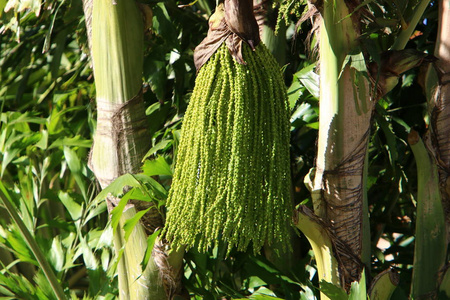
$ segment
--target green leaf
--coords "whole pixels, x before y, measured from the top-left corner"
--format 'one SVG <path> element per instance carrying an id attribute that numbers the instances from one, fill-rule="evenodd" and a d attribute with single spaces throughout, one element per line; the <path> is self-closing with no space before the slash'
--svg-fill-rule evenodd
<path id="1" fill-rule="evenodd" d="M 67 146 L 64 146 L 64 155 L 67 163 L 80 189 L 84 199 L 87 200 L 87 184 L 85 180 L 85 176 L 82 174 L 83 168 L 82 170 L 82 165 L 79 157 L 74 150 L 73 150 Z"/>
<path id="2" fill-rule="evenodd" d="M 68 193 L 61 191 L 60 191 L 58 195 L 59 198 L 71 216 L 72 220 L 76 221 L 80 219 L 82 215 L 82 206 L 75 201 Z"/>
<path id="3" fill-rule="evenodd" d="M 320 283 L 320 291 L 330 298 L 330 299 L 337 300 L 348 300 L 348 296 L 347 294 L 342 288 L 332 284 L 323 280 Z"/>
<path id="4" fill-rule="evenodd" d="M 142 269 L 143 270 L 145 270 L 152 255 L 152 253 L 156 239 L 159 235 L 161 230 L 159 229 L 158 229 L 147 238 L 147 246 L 146 251 L 144 255 L 144 257 L 141 263 Z"/>
<path id="5" fill-rule="evenodd" d="M 254 289 L 263 286 L 268 284 L 260 278 L 256 276 L 250 276 L 248 286 L 249 289 Z"/>
<path id="6" fill-rule="evenodd" d="M 42 135 L 40 140 L 36 144 L 36 146 L 44 150 L 47 149 L 48 145 L 48 141 L 49 135 L 47 130 L 41 130 L 40 132 Z"/>
<path id="7" fill-rule="evenodd" d="M 63 268 L 64 264 L 64 258 L 65 258 L 60 236 L 56 236 L 53 240 L 52 243 L 51 250 L 49 254 L 50 260 L 52 264 L 56 271 L 60 272 Z"/>
<path id="8" fill-rule="evenodd" d="M 44 255 L 33 237 L 17 213 L 12 200 L 7 190 L 0 180 L 0 198 L 3 202 L 8 212 L 17 225 L 27 244 L 30 249 L 33 253 L 41 268 L 45 274 L 46 278 L 51 286 L 53 292 L 58 299 L 66 299 L 62 288 L 54 273 Z"/>
<path id="9" fill-rule="evenodd" d="M 97 203 L 97 205 L 90 205 L 88 210 L 88 214 L 85 218 L 83 224 L 84 227 L 87 223 L 89 221 L 93 218 L 101 214 L 107 210 L 106 202 L 100 202 L 102 203 Z"/>
<path id="10" fill-rule="evenodd" d="M 94 270 L 98 269 L 98 262 L 94 254 L 88 244 L 85 238 L 86 237 L 80 237 L 80 249 L 83 255 L 83 260 L 87 269 Z"/>
<path id="11" fill-rule="evenodd" d="M 100 237 L 98 240 L 95 250 L 97 251 L 97 250 L 102 248 L 111 247 L 113 243 L 113 229 L 110 223 L 108 223 L 106 227 L 103 229 Z"/>
<path id="12" fill-rule="evenodd" d="M 124 196 L 119 202 L 119 203 L 111 212 L 111 225 L 113 229 L 114 233 L 112 234 L 115 234 L 118 225 L 120 221 L 120 219 L 127 203 L 128 203 L 129 197 Z"/>
<path id="13" fill-rule="evenodd" d="M 298 72 L 294 74 L 300 81 L 303 85 L 314 97 L 318 99 L 320 94 L 319 83 L 319 75 L 314 72 L 315 64 L 311 64 Z"/>
<path id="14" fill-rule="evenodd" d="M 300 104 L 297 108 L 292 114 L 290 122 L 293 123 L 297 120 L 301 120 L 305 122 L 306 123 L 311 123 L 309 122 L 317 118 L 317 114 L 313 108 L 309 103 L 305 102 Z"/>
<path id="15" fill-rule="evenodd" d="M 173 23 L 170 18 L 164 2 L 160 2 L 152 8 L 153 12 L 153 25 L 152 30 L 157 34 L 163 37 L 166 41 L 174 46 L 178 44 L 177 33 Z"/>
<path id="16" fill-rule="evenodd" d="M 85 139 L 79 135 L 77 135 L 73 137 L 68 137 L 60 138 L 53 142 L 47 149 L 51 149 L 64 146 L 72 147 L 89 148 L 92 146 L 92 140 L 89 140 Z"/>
<path id="17" fill-rule="evenodd" d="M 303 84 L 302 86 L 298 78 L 294 74 L 294 77 L 291 85 L 287 91 L 288 96 L 290 105 L 291 110 L 292 109 L 294 108 L 296 103 L 303 93 L 304 89 Z"/>
<path id="18" fill-rule="evenodd" d="M 133 175 L 129 174 L 125 174 L 121 176 L 120 176 L 104 189 L 95 197 L 91 203 L 91 206 L 98 205 L 99 203 L 107 198 L 108 194 L 112 194 L 113 196 L 117 197 L 124 194 L 124 188 L 128 186 L 129 187 L 139 187 L 140 183 Z"/>
<path id="19" fill-rule="evenodd" d="M 156 153 L 157 151 L 165 149 L 168 145 L 171 145 L 173 141 L 171 140 L 162 140 L 162 141 L 158 143 L 150 149 L 144 157 L 143 160 L 144 160 L 148 157 Z"/>
<path id="20" fill-rule="evenodd" d="M 360 52 L 353 54 L 350 55 L 351 59 L 351 62 L 350 67 L 362 73 L 367 73 L 367 68 L 365 59 L 363 54 L 360 50 Z"/>
<path id="21" fill-rule="evenodd" d="M 382 130 L 386 138 L 388 148 L 388 152 L 391 165 L 394 166 L 396 163 L 398 159 L 397 142 L 397 138 L 393 131 L 391 127 L 391 124 L 386 120 L 384 116 L 376 115 L 376 120 L 378 124 Z"/>
<path id="22" fill-rule="evenodd" d="M 148 209 L 140 211 L 139 211 L 131 218 L 126 220 L 125 225 L 124 223 L 123 229 L 125 232 L 125 241 L 128 241 L 128 239 L 134 229 L 136 225 L 139 221 L 151 208 L 148 208 Z"/>
<path id="23" fill-rule="evenodd" d="M 163 156 L 158 156 L 158 158 L 154 160 L 146 160 L 142 168 L 145 175 L 150 176 L 161 175 L 165 175 L 172 176 L 173 174 L 170 168 L 169 164 L 168 164 Z"/>
<path id="24" fill-rule="evenodd" d="M 1 18 L 2 14 L 7 2 L 7 0 L 0 0 L 0 16 Z"/>
<path id="25" fill-rule="evenodd" d="M 360 281 L 359 283 L 355 281 L 356 282 L 352 282 L 349 296 L 348 300 L 360 300 L 367 299 L 366 283 L 365 274 L 365 270 L 363 270 Z"/>

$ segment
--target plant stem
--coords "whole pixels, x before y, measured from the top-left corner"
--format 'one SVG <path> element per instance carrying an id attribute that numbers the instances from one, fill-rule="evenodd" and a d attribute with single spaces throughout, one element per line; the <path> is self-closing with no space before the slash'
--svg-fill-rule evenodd
<path id="1" fill-rule="evenodd" d="M 360 72 L 344 62 L 350 53 L 358 51 L 359 18 L 357 12 L 348 18 L 349 12 L 346 1 L 331 1 L 324 1 L 321 11 L 322 19 L 320 34 L 320 105 L 318 146 L 315 175 L 312 194 L 315 213 L 326 222 L 330 224 L 337 239 L 344 243 L 354 256 L 350 259 L 344 256 L 339 269 L 347 271 L 340 273 L 345 282 L 345 288 L 349 288 L 351 282 L 358 281 L 361 273 L 360 264 L 356 264 L 355 257 L 369 262 L 370 252 L 369 237 L 363 235 L 369 235 L 369 224 L 367 220 L 366 191 L 364 186 L 365 178 L 364 167 L 366 160 L 367 147 L 374 101 L 369 100 L 369 83 Z"/>
<path id="2" fill-rule="evenodd" d="M 400 50 L 404 49 L 417 25 L 422 17 L 430 1 L 431 0 L 422 0 L 417 6 L 414 13 L 412 18 L 406 28 L 404 28 L 396 38 L 391 50 Z"/>
<path id="3" fill-rule="evenodd" d="M 300 206 L 296 211 L 295 220 L 296 220 L 294 224 L 307 238 L 310 243 L 313 250 L 317 266 L 319 281 L 324 280 L 337 286 L 341 285 L 338 272 L 338 262 L 334 255 L 333 243 L 330 236 L 330 232 L 326 228 L 310 210 L 304 206 Z M 321 293 L 321 299 L 324 300 L 329 299 L 325 294 Z"/>
<path id="4" fill-rule="evenodd" d="M 423 299 L 420 297 L 431 297 L 428 299 L 433 299 L 432 295 L 436 295 L 438 287 L 438 274 L 444 265 L 446 260 L 446 237 L 444 216 L 442 207 L 437 168 L 433 160 L 430 156 L 424 144 L 416 131 L 411 131 L 408 137 L 408 141 L 414 154 L 417 166 L 418 185 L 416 223 L 414 262 L 411 295 L 413 299 Z"/>

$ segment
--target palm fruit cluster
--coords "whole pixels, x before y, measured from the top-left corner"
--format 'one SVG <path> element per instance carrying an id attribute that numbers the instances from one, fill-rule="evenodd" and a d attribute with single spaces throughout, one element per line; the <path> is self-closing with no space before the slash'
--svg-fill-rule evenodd
<path id="1" fill-rule="evenodd" d="M 253 38 L 258 44 L 241 42 L 240 33 L 233 36 L 231 22 L 226 9 L 233 3 L 225 1 L 225 14 L 220 5 L 211 20 L 208 38 L 196 50 L 201 61 L 194 89 L 184 118 L 172 185 L 167 202 L 167 216 L 164 234 L 174 249 L 196 247 L 201 253 L 217 244 L 219 239 L 227 243 L 229 251 L 235 247 L 240 251 L 244 251 L 251 245 L 256 254 L 264 244 L 279 243 L 286 248 L 291 218 L 289 141 L 290 137 L 289 108 L 286 89 L 278 63 L 257 36 Z M 201 51 L 213 49 L 207 56 Z M 236 41 L 236 46 L 229 47 Z M 239 21 L 243 18 L 232 18 Z"/>

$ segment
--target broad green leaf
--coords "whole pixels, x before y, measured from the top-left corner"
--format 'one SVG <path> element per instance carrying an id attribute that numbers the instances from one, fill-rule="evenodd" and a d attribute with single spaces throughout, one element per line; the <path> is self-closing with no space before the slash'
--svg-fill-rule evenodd
<path id="1" fill-rule="evenodd" d="M 162 140 L 162 141 L 158 143 L 150 149 L 144 157 L 143 160 L 144 160 L 148 157 L 156 153 L 157 151 L 165 149 L 167 146 L 171 145 L 173 141 L 171 140 Z"/>
<path id="2" fill-rule="evenodd" d="M 121 176 L 120 176 L 104 189 L 95 197 L 91 203 L 91 207 L 93 205 L 97 205 L 102 201 L 109 195 L 107 194 L 111 194 L 116 197 L 117 197 L 124 194 L 124 188 L 127 187 L 139 187 L 140 183 L 133 175 L 129 174 L 125 174 Z"/>
<path id="3" fill-rule="evenodd" d="M 356 282 L 352 282 L 349 296 L 348 300 L 363 300 L 367 298 L 366 283 L 365 274 L 365 270 L 363 270 L 360 281 L 359 283 L 355 281 Z"/>
<path id="4" fill-rule="evenodd" d="M 350 55 L 351 57 L 351 62 L 350 66 L 359 72 L 363 73 L 367 73 L 367 69 L 366 62 L 364 56 L 362 52 L 358 52 L 358 53 Z"/>
<path id="5" fill-rule="evenodd" d="M 130 198 L 125 195 L 119 202 L 119 203 L 111 212 L 111 225 L 114 231 L 114 235 L 116 233 L 117 227 L 120 221 L 120 219 L 124 210 L 124 209 L 128 202 L 129 199 Z"/>
<path id="6" fill-rule="evenodd" d="M 36 113 L 30 112 L 26 112 L 22 114 L 20 113 L 14 112 L 10 112 L 8 124 L 12 125 L 20 123 L 27 123 L 44 124 L 46 123 L 46 119 L 38 117 L 35 116 Z"/>
<path id="7" fill-rule="evenodd" d="M 4 8 L 5 8 L 7 1 L 8 0 L 0 0 L 0 17 L 2 16 Z"/>
<path id="8" fill-rule="evenodd" d="M 146 251 L 144 255 L 144 257 L 141 263 L 142 269 L 143 270 L 145 270 L 152 255 L 153 248 L 157 237 L 158 237 L 160 233 L 160 229 L 159 229 L 155 231 L 155 232 L 148 236 L 147 241 L 147 246 Z"/>
<path id="9" fill-rule="evenodd" d="M 159 47 L 153 50 L 155 55 L 154 59 L 145 61 L 144 70 L 144 75 L 148 76 L 150 85 L 153 92 L 156 96 L 159 101 L 164 100 L 166 92 L 164 88 L 166 85 L 167 80 L 166 67 L 167 63 L 165 59 L 165 54 L 162 49 L 158 53 Z"/>
<path id="10" fill-rule="evenodd" d="M 250 289 L 254 289 L 263 286 L 268 284 L 260 278 L 256 276 L 250 276 L 248 286 Z"/>
<path id="11" fill-rule="evenodd" d="M 61 201 L 64 205 L 71 216 L 72 220 L 76 221 L 80 219 L 82 215 L 82 210 L 83 212 L 82 206 L 75 201 L 67 192 L 60 191 L 58 196 Z"/>
<path id="12" fill-rule="evenodd" d="M 109 252 L 106 248 L 103 248 L 102 251 L 101 257 L 101 261 L 102 269 L 106 272 L 108 270 L 110 263 L 111 258 L 111 254 Z"/>
<path id="13" fill-rule="evenodd" d="M 87 184 L 85 180 L 85 176 L 82 173 L 83 171 L 81 162 L 79 157 L 74 150 L 73 150 L 67 146 L 64 146 L 64 155 L 68 165 L 80 189 L 84 199 L 87 200 Z"/>
<path id="14" fill-rule="evenodd" d="M 42 130 L 40 131 L 42 135 L 40 140 L 36 144 L 36 146 L 43 150 L 47 149 L 48 145 L 49 135 L 47 130 Z"/>
<path id="15" fill-rule="evenodd" d="M 40 249 L 36 241 L 26 227 L 17 213 L 9 193 L 1 181 L 0 182 L 0 198 L 3 202 L 8 212 L 15 223 L 18 227 L 23 238 L 36 259 L 38 265 L 45 274 L 45 276 L 52 288 L 52 292 L 60 299 L 64 299 L 65 297 L 64 292 L 59 282 L 44 255 Z"/>
<path id="16" fill-rule="evenodd" d="M 28 133 L 18 134 L 16 135 L 14 131 L 7 140 L 5 144 L 5 151 L 3 154 L 3 158 L 1 172 L 2 177 L 6 168 L 20 153 L 20 152 L 25 150 L 28 146 L 36 144 L 41 139 L 42 135 L 39 133 Z"/>
<path id="17" fill-rule="evenodd" d="M 312 120 L 316 119 L 317 115 L 315 111 L 309 103 L 303 102 L 305 103 L 300 104 L 297 108 L 292 114 L 290 122 L 292 123 L 299 119 L 305 122 L 305 123 L 309 123 Z"/>
<path id="18" fill-rule="evenodd" d="M 249 299 L 256 300 L 284 300 L 281 298 L 277 298 L 275 293 L 271 290 L 266 287 L 260 287 L 259 289 L 252 294 L 249 298 Z"/>
<path id="19" fill-rule="evenodd" d="M 168 193 L 166 189 L 154 179 L 144 174 L 138 174 L 134 175 L 138 181 L 151 187 L 152 191 L 156 193 L 156 197 L 160 199 L 164 199 L 167 198 Z"/>
<path id="20" fill-rule="evenodd" d="M 125 241 L 128 241 L 128 239 L 134 229 L 136 225 L 139 221 L 151 208 L 148 208 L 148 209 L 140 211 L 139 211 L 131 218 L 126 220 L 125 225 L 124 223 L 123 229 L 125 233 Z"/>
<path id="21" fill-rule="evenodd" d="M 96 250 L 103 248 L 110 247 L 112 246 L 113 236 L 113 229 L 110 223 L 108 223 L 108 225 L 104 228 L 96 246 L 95 249 Z"/>
<path id="22" fill-rule="evenodd" d="M 330 298 L 330 299 L 337 300 L 348 300 L 348 296 L 346 292 L 341 288 L 323 280 L 320 283 L 320 291 Z"/>
<path id="23" fill-rule="evenodd" d="M 304 126 L 306 126 L 310 128 L 318 130 L 319 128 L 319 122 L 312 122 L 314 123 L 309 123 Z"/>
<path id="24" fill-rule="evenodd" d="M 53 238 L 52 243 L 51 250 L 49 254 L 50 261 L 55 270 L 59 272 L 63 269 L 64 263 L 64 257 L 65 259 L 64 251 L 62 247 L 61 239 L 60 236 L 55 236 L 57 237 Z"/>
<path id="25" fill-rule="evenodd" d="M 290 107 L 292 109 L 294 108 L 296 103 L 303 93 L 304 88 L 303 87 L 297 77 L 296 78 L 295 74 L 291 85 L 288 89 L 287 91 Z"/>
<path id="26" fill-rule="evenodd" d="M 314 72 L 315 64 L 312 64 L 295 73 L 295 75 L 300 81 L 303 85 L 314 97 L 318 99 L 320 94 L 319 87 L 319 75 Z"/>
<path id="27" fill-rule="evenodd" d="M 98 203 L 95 205 L 90 205 L 88 210 L 88 214 L 84 219 L 83 226 L 84 226 L 93 218 L 101 214 L 106 211 L 107 207 L 106 206 L 106 202 L 102 201 L 104 202 Z"/>
<path id="28" fill-rule="evenodd" d="M 74 147 L 90 148 L 92 145 L 92 140 L 88 140 L 78 135 L 77 135 L 73 137 L 68 137 L 60 138 L 54 141 L 47 149 L 51 149 L 63 146 Z"/>
<path id="29" fill-rule="evenodd" d="M 152 30 L 157 34 L 165 38 L 166 41 L 174 46 L 178 45 L 178 40 L 176 30 L 167 10 L 164 2 L 160 2 L 152 8 L 153 12 L 153 25 Z"/>
<path id="30" fill-rule="evenodd" d="M 98 268 L 98 263 L 97 259 L 88 244 L 85 238 L 84 237 L 80 237 L 80 243 L 81 251 L 83 255 L 83 260 L 85 264 L 87 269 L 94 270 Z"/>
<path id="31" fill-rule="evenodd" d="M 142 168 L 145 175 L 150 176 L 161 175 L 165 175 L 172 176 L 172 172 L 169 165 L 163 156 L 159 156 L 157 159 L 153 160 L 146 160 Z"/>

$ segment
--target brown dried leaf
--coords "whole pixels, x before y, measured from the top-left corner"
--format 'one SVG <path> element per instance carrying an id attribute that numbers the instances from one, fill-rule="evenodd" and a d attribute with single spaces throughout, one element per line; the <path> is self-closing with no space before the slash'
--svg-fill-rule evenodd
<path id="1" fill-rule="evenodd" d="M 253 0 L 225 0 L 224 4 L 225 16 L 225 20 L 228 26 L 232 32 L 238 36 L 244 41 L 254 50 L 256 46 L 260 43 L 259 28 L 254 15 Z"/>
<path id="2" fill-rule="evenodd" d="M 225 42 L 233 58 L 240 64 L 245 64 L 242 54 L 242 41 L 245 41 L 253 50 L 260 43 L 259 28 L 253 13 L 253 2 L 246 0 L 241 2 L 238 0 L 226 0 L 224 4 L 218 4 L 216 11 L 210 18 L 209 23 L 209 28 L 207 36 L 195 49 L 194 54 L 194 61 L 197 71 L 202 67 L 224 42 Z"/>

